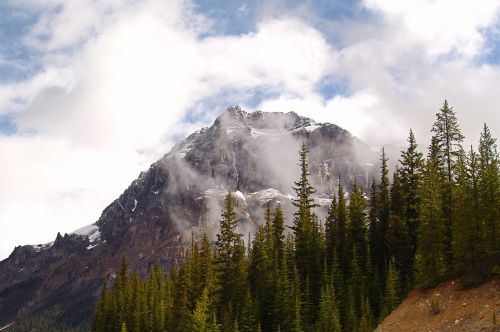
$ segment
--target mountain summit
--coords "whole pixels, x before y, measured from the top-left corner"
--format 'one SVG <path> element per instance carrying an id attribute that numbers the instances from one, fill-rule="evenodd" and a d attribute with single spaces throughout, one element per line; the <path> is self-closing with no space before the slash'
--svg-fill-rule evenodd
<path id="1" fill-rule="evenodd" d="M 40 312 L 71 325 L 86 323 L 90 319 L 104 280 L 111 282 L 123 256 L 127 257 L 131 268 L 145 273 L 156 260 L 166 269 L 184 258 L 186 246 L 205 232 L 213 238 L 217 231 L 223 197 L 229 191 L 234 192 L 240 233 L 252 233 L 261 217 L 267 202 L 281 202 L 288 217 L 292 214 L 293 183 L 298 177 L 298 151 L 303 142 L 309 150 L 311 181 L 317 190 L 315 200 L 321 206 L 316 210 L 319 215 L 326 212 L 332 193 L 336 190 L 339 177 L 346 188 L 354 178 L 366 187 L 374 171 L 372 162 L 375 158 L 367 146 L 345 130 L 333 124 L 316 122 L 292 112 L 286 113 L 246 112 L 238 107 L 231 107 L 217 118 L 212 126 L 199 130 L 178 143 L 165 155 L 144 172 L 113 202 L 105 209 L 97 222 L 65 235 L 58 234 L 54 242 L 42 245 L 17 246 L 10 256 L 0 263 L 0 327 Z"/>

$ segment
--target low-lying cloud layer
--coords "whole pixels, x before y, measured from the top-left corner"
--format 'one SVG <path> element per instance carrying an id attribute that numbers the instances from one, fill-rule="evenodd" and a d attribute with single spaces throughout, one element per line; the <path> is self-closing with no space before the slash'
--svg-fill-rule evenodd
<path id="1" fill-rule="evenodd" d="M 137 174 L 167 151 L 172 144 L 194 129 L 210 123 L 226 106 L 240 104 L 243 108 L 270 111 L 293 111 L 319 121 L 336 123 L 375 146 L 403 144 L 409 127 L 413 128 L 421 146 L 427 145 L 429 133 L 436 112 L 446 97 L 454 107 L 469 143 L 476 143 L 483 122 L 487 122 L 496 137 L 500 132 L 498 89 L 500 82 L 499 1 L 489 1 L 410 1 L 368 0 L 351 4 L 354 14 L 340 17 L 323 15 L 315 2 L 285 9 L 280 1 L 244 5 L 225 25 L 237 24 L 240 19 L 253 28 L 240 34 L 224 33 L 209 10 L 189 1 L 75 0 L 8 1 L 1 15 L 15 28 L 0 27 L 4 42 L 0 43 L 0 192 L 0 258 L 6 257 L 16 244 L 50 242 L 58 231 L 67 232 L 97 220 L 102 209 L 121 193 Z M 16 28 L 15 22 L 25 22 Z"/>

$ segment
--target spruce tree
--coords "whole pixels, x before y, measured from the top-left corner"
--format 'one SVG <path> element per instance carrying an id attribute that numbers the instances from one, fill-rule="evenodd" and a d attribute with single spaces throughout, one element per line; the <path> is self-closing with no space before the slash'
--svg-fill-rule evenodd
<path id="1" fill-rule="evenodd" d="M 392 259 L 389 265 L 387 274 L 384 294 L 384 298 L 383 305 L 381 313 L 381 319 L 385 318 L 388 315 L 396 308 L 400 301 L 399 297 L 399 293 L 400 281 L 398 272 Z"/>
<path id="2" fill-rule="evenodd" d="M 388 161 L 384 147 L 382 150 L 380 159 L 381 165 L 380 181 L 377 199 L 377 216 L 379 224 L 379 236 L 378 240 L 381 244 L 380 261 L 378 263 L 379 270 L 385 275 L 385 269 L 387 265 L 387 260 L 389 256 L 389 250 L 386 235 L 389 226 L 390 210 L 390 198 L 389 183 L 388 172 L 389 172 L 387 163 Z"/>
<path id="3" fill-rule="evenodd" d="M 338 230 L 337 229 L 337 219 L 336 221 L 337 215 L 338 205 L 336 195 L 334 195 L 331 202 L 327 217 L 325 223 L 325 228 L 326 250 L 326 254 L 328 263 L 331 264 L 336 246 L 336 238 Z"/>
<path id="4" fill-rule="evenodd" d="M 333 284 L 330 280 L 327 285 L 323 287 L 321 293 L 321 297 L 319 309 L 319 319 L 316 328 L 317 331 L 334 332 L 340 332 L 341 330 L 340 319 L 337 304 L 336 305 L 335 290 Z"/>
<path id="5" fill-rule="evenodd" d="M 417 256 L 417 282 L 422 285 L 426 286 L 430 286 L 443 277 L 446 265 L 445 259 L 446 241 L 445 215 L 443 217 L 442 198 L 443 187 L 445 184 L 445 176 L 439 166 L 439 147 L 437 139 L 433 137 L 431 143 L 429 154 L 426 163 L 423 175 L 422 184 L 419 191 L 421 201 L 419 214 L 421 219 L 420 223 Z"/>
<path id="6" fill-rule="evenodd" d="M 481 212 L 481 217 L 485 225 L 485 235 L 488 265 L 490 269 L 498 268 L 500 259 L 500 228 L 499 224 L 500 216 L 500 166 L 499 155 L 497 151 L 496 139 L 493 138 L 488 127 L 485 123 L 480 137 L 479 148 L 479 167 L 478 171 L 479 191 L 479 203 Z"/>
<path id="7" fill-rule="evenodd" d="M 420 219 L 419 212 L 420 199 L 418 193 L 421 183 L 424 161 L 422 153 L 418 151 L 418 147 L 412 130 L 410 130 L 408 140 L 408 148 L 401 152 L 401 158 L 399 162 L 401 166 L 400 171 L 401 192 L 402 196 L 403 222 L 408 234 L 408 260 L 407 272 L 403 274 L 408 274 L 407 278 L 414 274 L 414 258 L 417 250 L 419 222 Z M 413 280 L 407 280 L 410 282 Z"/>
<path id="8" fill-rule="evenodd" d="M 444 198 L 442 206 L 445 219 L 445 252 L 446 264 L 448 268 L 452 266 L 453 262 L 452 251 L 452 229 L 454 213 L 453 208 L 453 194 L 455 167 L 458 155 L 462 149 L 461 144 L 464 138 L 459 128 L 458 122 L 453 108 L 448 106 L 446 99 L 442 107 L 436 115 L 436 120 L 432 128 L 438 149 L 439 155 L 439 164 L 445 176 Z"/>
<path id="9" fill-rule="evenodd" d="M 295 258 L 299 272 L 302 278 L 305 278 L 308 273 L 310 273 L 311 241 L 313 223 L 312 216 L 312 208 L 317 206 L 311 196 L 315 191 L 309 181 L 308 177 L 310 176 L 309 167 L 309 162 L 307 158 L 308 151 L 304 142 L 299 154 L 300 158 L 299 162 L 300 170 L 300 179 L 294 182 L 295 186 L 292 188 L 296 191 L 297 198 L 292 201 L 293 205 L 297 208 L 293 223 L 293 227 L 295 243 Z"/>
<path id="10" fill-rule="evenodd" d="M 354 247 L 357 254 L 357 260 L 361 266 L 365 266 L 366 262 L 365 254 L 367 253 L 368 245 L 367 237 L 366 220 L 365 212 L 367 204 L 360 186 L 355 180 L 354 182 L 351 191 L 348 210 L 349 222 L 348 226 L 350 250 L 351 251 L 350 255 L 354 255 Z"/>
<path id="11" fill-rule="evenodd" d="M 478 162 L 477 154 L 473 151 L 472 148 L 467 159 L 464 152 L 457 161 L 457 183 L 454 194 L 454 208 L 457 212 L 453 227 L 453 255 L 455 259 L 455 273 L 460 275 L 463 283 L 469 285 L 479 283 L 485 276 L 485 264 L 484 260 L 476 258 L 485 256 L 484 230 L 479 203 Z"/>
<path id="12" fill-rule="evenodd" d="M 277 204 L 274 212 L 273 221 L 273 242 L 275 255 L 278 262 L 282 262 L 284 257 L 284 226 L 285 222 L 281 205 Z"/>
<path id="13" fill-rule="evenodd" d="M 348 236 L 347 231 L 348 217 L 348 213 L 346 199 L 344 189 L 341 183 L 339 175 L 338 197 L 338 201 L 337 212 L 335 220 L 334 228 L 334 238 L 337 238 L 334 242 L 340 268 L 343 271 L 348 268 L 349 260 Z"/>
<path id="14" fill-rule="evenodd" d="M 216 266 L 218 274 L 217 279 L 217 284 L 219 307 L 221 310 L 223 318 L 222 320 L 227 328 L 227 323 L 231 323 L 237 312 L 241 309 L 242 299 L 240 295 L 245 278 L 245 256 L 245 250 L 241 234 L 236 232 L 236 214 L 234 210 L 232 194 L 228 193 L 225 199 L 225 208 L 221 216 L 220 225 L 220 231 L 217 235 L 216 247 L 217 249 Z"/>

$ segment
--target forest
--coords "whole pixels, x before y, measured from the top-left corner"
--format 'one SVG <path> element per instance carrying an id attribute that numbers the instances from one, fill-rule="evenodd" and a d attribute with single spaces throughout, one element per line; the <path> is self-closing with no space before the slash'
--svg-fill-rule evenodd
<path id="1" fill-rule="evenodd" d="M 206 235 L 198 241 L 193 239 L 187 259 L 165 272 L 156 263 L 145 280 L 129 269 L 125 258 L 112 285 L 105 284 L 92 321 L 92 331 L 372 331 L 402 300 L 408 292 L 416 287 L 432 287 L 445 280 L 459 278 L 463 287 L 471 287 L 500 275 L 500 226 L 498 222 L 500 211 L 500 168 L 496 142 L 485 123 L 477 149 L 462 147 L 464 139 L 453 108 L 445 101 L 439 110 L 431 130 L 432 138 L 425 155 L 419 150 L 415 137 L 410 129 L 406 147 L 390 176 L 387 154 L 381 150 L 379 178 L 372 180 L 370 188 L 363 188 L 354 180 L 348 194 L 339 181 L 338 189 L 332 199 L 327 218 L 322 220 L 315 214 L 314 189 L 309 180 L 308 150 L 304 143 L 299 153 L 300 177 L 292 184 L 297 197 L 293 201 L 296 210 L 292 221 L 286 222 L 281 206 L 268 204 L 263 222 L 247 245 L 236 230 L 237 224 L 232 193 L 227 193 L 216 240 L 211 242 Z"/>

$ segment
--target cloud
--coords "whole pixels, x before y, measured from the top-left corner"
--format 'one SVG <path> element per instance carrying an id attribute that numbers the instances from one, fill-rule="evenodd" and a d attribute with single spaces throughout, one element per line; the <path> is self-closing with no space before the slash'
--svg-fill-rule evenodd
<path id="1" fill-rule="evenodd" d="M 120 3 L 116 1 L 95 2 L 84 8 L 82 2 L 45 1 L 40 6 L 41 16 L 25 38 L 27 45 L 41 53 L 42 70 L 30 79 L 0 86 L 0 109 L 13 114 L 18 131 L 14 135 L 1 137 L 0 149 L 5 169 L 0 195 L 6 198 L 0 209 L 1 229 L 8 229 L 9 237 L 2 241 L 1 256 L 6 256 L 15 244 L 46 242 L 52 240 L 57 231 L 66 232 L 95 221 L 104 207 L 117 197 L 138 174 L 168 150 L 174 140 L 213 118 L 217 110 L 207 108 L 202 101 L 230 90 L 243 99 L 233 100 L 234 105 L 250 97 L 244 92 L 256 88 L 267 88 L 279 94 L 285 91 L 300 96 L 320 79 L 334 57 L 334 52 L 319 32 L 298 19 L 287 17 L 260 22 L 255 31 L 238 36 L 199 37 L 210 24 L 208 20 L 193 12 L 190 3 L 153 1 Z M 181 121 L 196 107 L 198 113 L 213 114 L 187 123 Z M 82 10 L 82 18 L 70 19 Z M 29 227 L 31 236 L 25 232 Z"/>
<path id="2" fill-rule="evenodd" d="M 500 84 L 499 64 L 481 62 L 482 55 L 492 46 L 486 32 L 499 25 L 499 2 L 486 0 L 479 6 L 473 1 L 401 1 L 365 0 L 345 13 L 364 10 L 370 15 L 346 14 L 337 21 L 336 14 L 320 13 L 313 3 L 304 3 L 284 11 L 282 2 L 247 7 L 222 25 L 243 27 L 256 20 L 249 31 L 232 35 L 216 29 L 217 24 L 209 12 L 199 13 L 197 4 L 188 1 L 132 0 L 75 1 L 49 0 L 22 0 L 9 3 L 35 21 L 21 30 L 16 40 L 23 45 L 36 72 L 25 79 L 0 83 L 0 116 L 8 116 L 18 129 L 14 134 L 0 135 L 0 199 L 0 226 L 2 233 L 0 257 L 6 257 L 16 244 L 52 241 L 57 231 L 66 232 L 95 221 L 104 207 L 117 197 L 138 174 L 168 150 L 173 143 L 194 129 L 210 123 L 224 107 L 237 104 L 266 111 L 294 111 L 320 121 L 336 123 L 373 145 L 404 144 L 408 128 L 413 128 L 421 146 L 426 146 L 434 116 L 445 97 L 454 106 L 465 134 L 474 144 L 485 120 L 496 135 L 500 132 L 496 86 Z M 333 81 L 329 94 L 322 90 Z M 314 16 L 325 26 L 315 24 Z"/>
<path id="3" fill-rule="evenodd" d="M 470 57 L 476 56 L 482 49 L 485 40 L 480 30 L 490 25 L 498 18 L 500 3 L 496 0 L 482 0 L 480 5 L 474 1 L 424 0 L 399 1 L 395 0 L 365 0 L 364 4 L 370 9 L 378 11 L 382 14 L 387 23 L 403 31 L 412 36 L 410 40 L 424 45 L 427 55 L 438 56 L 453 51 L 463 56 Z"/>

